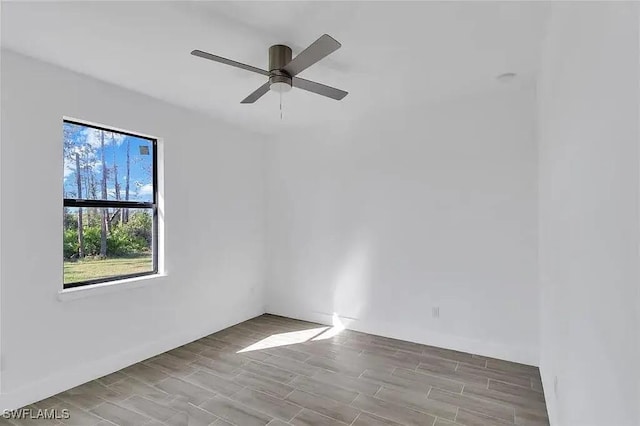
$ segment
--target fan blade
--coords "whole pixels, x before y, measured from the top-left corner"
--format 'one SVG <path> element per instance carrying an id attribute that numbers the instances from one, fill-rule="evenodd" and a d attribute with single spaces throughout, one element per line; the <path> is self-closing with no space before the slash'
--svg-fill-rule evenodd
<path id="1" fill-rule="evenodd" d="M 198 57 L 211 60 L 217 62 L 250 71 L 267 76 L 269 75 L 269 72 L 265 70 L 225 58 L 202 51 L 198 50 L 192 50 L 191 54 Z"/>
<path id="2" fill-rule="evenodd" d="M 327 34 L 324 34 L 299 54 L 283 68 L 290 76 L 294 76 L 314 64 L 341 47 L 341 44 Z"/>
<path id="3" fill-rule="evenodd" d="M 240 102 L 244 104 L 253 103 L 269 91 L 270 87 L 270 83 L 268 82 L 261 86 L 243 100 Z"/>
<path id="4" fill-rule="evenodd" d="M 348 92 L 328 86 L 315 82 L 296 77 L 292 77 L 292 86 L 301 89 L 324 96 L 337 100 L 343 99 L 348 93 Z"/>

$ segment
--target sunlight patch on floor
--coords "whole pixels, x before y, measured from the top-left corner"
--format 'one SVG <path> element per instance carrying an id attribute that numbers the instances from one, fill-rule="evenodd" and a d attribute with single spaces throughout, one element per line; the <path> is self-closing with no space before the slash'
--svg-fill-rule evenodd
<path id="1" fill-rule="evenodd" d="M 237 352 L 238 353 L 246 352 L 270 348 L 291 345 L 305 342 L 317 336 L 330 328 L 328 327 L 321 327 L 310 329 L 291 332 L 274 334 L 247 347 Z"/>
<path id="2" fill-rule="evenodd" d="M 333 327 L 321 327 L 304 330 L 282 333 L 274 334 L 251 345 L 237 352 L 240 353 L 266 349 L 275 347 L 292 345 L 302 343 L 309 341 L 316 341 L 329 339 L 337 335 L 345 329 L 344 325 L 335 312 L 332 319 Z"/>

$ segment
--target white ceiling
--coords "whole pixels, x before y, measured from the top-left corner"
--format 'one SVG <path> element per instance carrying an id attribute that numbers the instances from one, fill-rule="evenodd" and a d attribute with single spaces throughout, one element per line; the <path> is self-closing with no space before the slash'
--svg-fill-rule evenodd
<path id="1" fill-rule="evenodd" d="M 499 85 L 494 76 L 506 72 L 517 72 L 522 80 L 530 80 L 535 74 L 547 5 L 538 2 L 266 2 L 2 2 L 2 46 L 167 101 L 266 132 L 286 126 L 319 124 L 390 109 L 398 110 L 447 98 L 491 89 Z M 266 81 L 262 76 L 191 56 L 190 50 L 199 49 L 263 68 L 267 67 L 267 48 L 274 43 L 292 46 L 295 55 L 323 33 L 328 33 L 342 43 L 342 48 L 304 72 L 299 76 L 350 91 L 349 96 L 339 102 L 296 89 L 283 97 L 284 120 L 280 121 L 279 94 L 271 92 L 254 105 L 241 105 L 240 100 Z"/>

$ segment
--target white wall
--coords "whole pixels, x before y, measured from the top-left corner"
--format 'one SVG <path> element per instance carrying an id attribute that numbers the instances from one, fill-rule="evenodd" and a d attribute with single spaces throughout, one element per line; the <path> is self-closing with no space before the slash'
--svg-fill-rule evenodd
<path id="1" fill-rule="evenodd" d="M 638 3 L 598 3 L 554 5 L 549 25 L 539 89 L 539 113 L 540 131 L 539 172 L 540 274 L 542 289 L 541 312 L 541 370 L 552 426 L 640 426 L 640 315 L 640 289 L 638 256 L 639 192 L 638 156 L 639 82 Z"/>
<path id="2" fill-rule="evenodd" d="M 2 303 L 1 308 L 2 386 L 0 408 L 19 407 L 244 320 L 263 312 L 264 232 L 263 138 L 204 116 L 7 51 L 2 51 L 1 164 Z M 62 116 L 70 116 L 163 138 L 165 177 L 166 277 L 153 279 L 149 285 L 65 302 L 57 299 L 62 286 Z"/>
<path id="3" fill-rule="evenodd" d="M 535 103 L 532 89 L 515 87 L 422 108 L 392 112 L 384 116 L 366 117 L 340 124 L 283 134 L 270 145 L 267 156 L 268 241 L 267 312 L 327 322 L 335 311 L 354 329 L 533 364 L 538 362 L 537 212 L 537 154 L 534 131 Z M 433 306 L 440 306 L 440 319 L 432 319 Z"/>

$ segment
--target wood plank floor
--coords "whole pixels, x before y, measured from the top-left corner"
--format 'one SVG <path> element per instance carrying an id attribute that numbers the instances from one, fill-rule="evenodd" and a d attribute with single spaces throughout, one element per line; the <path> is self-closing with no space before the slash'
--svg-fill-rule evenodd
<path id="1" fill-rule="evenodd" d="M 40 425 L 44 424 L 150 426 L 197 425 L 276 426 L 289 425 L 338 426 L 391 425 L 448 426 L 457 425 L 474 426 L 515 425 L 530 426 L 549 425 L 538 369 L 534 367 L 346 330 L 341 331 L 320 325 L 271 315 L 263 315 L 34 404 L 28 408 L 69 409 L 71 418 L 62 421 L 22 420 L 0 421 L 17 425 Z"/>

